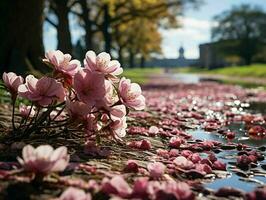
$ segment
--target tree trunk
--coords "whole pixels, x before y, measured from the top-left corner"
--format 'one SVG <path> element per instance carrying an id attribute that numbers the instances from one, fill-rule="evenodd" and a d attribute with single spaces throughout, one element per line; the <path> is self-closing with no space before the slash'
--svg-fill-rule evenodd
<path id="1" fill-rule="evenodd" d="M 142 54 L 140 61 L 140 66 L 141 68 L 145 68 L 145 58 Z"/>
<path id="2" fill-rule="evenodd" d="M 245 65 L 251 65 L 252 57 L 249 55 L 248 55 L 244 58 L 245 60 Z"/>
<path id="3" fill-rule="evenodd" d="M 129 66 L 130 68 L 134 68 L 135 66 L 135 55 L 133 51 L 131 49 L 129 52 Z"/>
<path id="4" fill-rule="evenodd" d="M 241 56 L 245 63 L 245 65 L 250 65 L 252 61 L 252 57 L 256 54 L 256 41 L 252 41 L 251 39 L 247 38 L 246 38 L 241 41 L 241 46 L 240 44 L 241 50 L 238 52 L 240 52 L 240 56 Z"/>
<path id="5" fill-rule="evenodd" d="M 111 32 L 110 28 L 111 30 L 110 23 L 110 17 L 108 5 L 104 5 L 104 14 L 103 31 L 103 35 L 105 42 L 105 51 L 108 53 L 112 52 L 111 51 L 111 44 L 112 40 L 110 30 Z"/>
<path id="6" fill-rule="evenodd" d="M 58 44 L 57 48 L 63 52 L 66 53 L 72 53 L 72 48 L 71 35 L 70 30 L 68 17 L 69 9 L 67 5 L 68 1 L 69 0 L 54 0 L 55 6 L 55 14 L 57 15 L 58 19 L 57 32 Z"/>
<path id="7" fill-rule="evenodd" d="M 25 1 L 17 0 L 0 0 L 0 11 L 1 15 L 0 26 L 0 36 L 1 40 L 0 45 L 0 72 L 2 73 L 5 71 L 13 71 L 20 74 L 24 74 L 28 72 L 30 66 L 43 72 L 47 70 L 42 62 L 40 58 L 44 56 L 44 50 L 42 38 L 42 34 L 44 0 L 23 0 Z"/>
<path id="8" fill-rule="evenodd" d="M 118 52 L 118 59 L 122 67 L 123 67 L 124 63 L 123 50 L 123 48 L 121 47 L 119 47 Z"/>
<path id="9" fill-rule="evenodd" d="M 85 38 L 86 50 L 90 50 L 93 49 L 92 38 L 93 38 L 92 27 L 92 23 L 90 19 L 90 9 L 87 4 L 87 1 L 85 0 L 79 0 L 82 10 L 82 18 L 84 22 Z"/>

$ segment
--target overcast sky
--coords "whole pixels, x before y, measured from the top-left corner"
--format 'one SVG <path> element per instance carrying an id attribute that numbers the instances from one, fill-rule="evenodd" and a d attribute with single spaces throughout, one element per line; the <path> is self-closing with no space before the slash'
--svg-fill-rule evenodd
<path id="1" fill-rule="evenodd" d="M 184 16 L 180 18 L 182 24 L 182 28 L 174 29 L 160 30 L 162 34 L 163 38 L 162 47 L 163 52 L 163 56 L 169 58 L 174 58 L 178 56 L 178 49 L 182 44 L 185 49 L 185 57 L 190 58 L 197 58 L 199 55 L 198 49 L 198 45 L 202 43 L 208 42 L 211 40 L 210 31 L 211 27 L 216 23 L 212 20 L 214 16 L 224 11 L 229 9 L 233 6 L 242 4 L 246 4 L 257 5 L 265 10 L 266 10 L 266 0 L 205 0 L 205 4 L 201 6 L 198 10 L 187 10 L 184 12 Z M 45 23 L 44 30 L 45 32 L 44 37 L 44 41 L 45 49 L 48 50 L 55 49 L 57 44 L 56 37 L 56 30 L 52 27 Z M 78 28 L 72 28 L 72 42 L 76 42 L 81 35 L 84 35 L 84 31 Z M 71 25 L 73 27 L 73 20 L 69 20 L 72 22 Z"/>

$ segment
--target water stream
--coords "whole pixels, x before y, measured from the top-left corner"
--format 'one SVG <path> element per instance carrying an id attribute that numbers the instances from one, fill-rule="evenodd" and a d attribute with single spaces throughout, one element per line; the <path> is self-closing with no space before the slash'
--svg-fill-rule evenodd
<path id="1" fill-rule="evenodd" d="M 238 150 L 226 150 L 216 154 L 217 158 L 227 164 L 227 170 L 229 173 L 227 177 L 221 179 L 217 179 L 210 183 L 206 183 L 205 186 L 208 188 L 216 190 L 222 187 L 231 187 L 240 189 L 248 192 L 261 185 L 266 184 L 266 173 L 262 174 L 253 172 L 259 170 L 263 170 L 260 165 L 266 165 L 266 161 L 259 162 L 256 168 L 253 168 L 242 172 L 245 174 L 253 174 L 245 178 L 238 175 L 231 169 L 236 169 L 235 164 Z M 227 128 L 232 131 L 236 132 L 236 138 L 231 142 L 245 144 L 255 149 L 262 146 L 266 146 L 266 139 L 257 140 L 249 138 L 246 134 L 243 123 L 231 123 Z M 202 129 L 200 129 L 187 131 L 196 139 L 203 140 L 213 140 L 218 141 L 224 143 L 228 143 L 226 138 L 220 134 L 213 132 L 209 133 Z M 199 83 L 201 80 L 201 76 L 194 74 L 186 74 L 180 73 L 169 75 L 173 78 L 183 83 L 192 84 Z M 251 103 L 248 109 L 252 113 L 259 113 L 266 114 L 266 103 Z M 266 152 L 259 151 L 263 154 L 266 158 Z"/>

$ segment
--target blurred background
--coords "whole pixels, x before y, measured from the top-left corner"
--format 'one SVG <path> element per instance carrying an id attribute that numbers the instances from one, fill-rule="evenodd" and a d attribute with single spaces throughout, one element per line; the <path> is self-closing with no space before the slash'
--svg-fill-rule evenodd
<path id="1" fill-rule="evenodd" d="M 47 68 L 41 61 L 46 50 L 58 49 L 82 61 L 87 50 L 93 50 L 99 53 L 103 51 L 109 52 L 114 58 L 119 60 L 123 68 L 129 68 L 128 75 L 161 73 L 161 71 L 179 73 L 191 73 L 203 74 L 206 79 L 221 79 L 228 82 L 233 81 L 239 84 L 266 86 L 266 66 L 266 28 L 266 0 L 222 0 L 218 1 L 210 0 L 37 0 L 0 0 L 0 36 L 1 40 L 0 47 L 0 66 L 1 74 L 5 71 L 13 71 L 24 74 L 31 72 L 47 72 Z M 142 78 L 136 81 L 143 82 Z"/>

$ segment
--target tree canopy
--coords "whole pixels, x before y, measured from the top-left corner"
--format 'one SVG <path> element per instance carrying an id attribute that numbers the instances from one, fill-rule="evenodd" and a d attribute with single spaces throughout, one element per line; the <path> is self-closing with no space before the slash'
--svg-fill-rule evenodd
<path id="1" fill-rule="evenodd" d="M 76 16 L 81 26 L 85 31 L 84 39 L 85 49 L 100 49 L 110 53 L 117 52 L 120 62 L 122 62 L 123 51 L 127 51 L 126 55 L 135 54 L 141 54 L 141 57 L 149 57 L 149 54 L 153 52 L 159 52 L 161 39 L 158 30 L 159 27 L 164 28 L 175 27 L 179 26 L 176 20 L 176 16 L 181 14 L 186 5 L 197 5 L 201 0 L 102 0 L 98 1 L 94 0 L 69 0 L 71 7 L 68 11 Z M 97 43 L 98 47 L 94 41 L 102 41 Z M 142 35 L 137 39 L 136 35 Z M 146 41 L 141 44 L 140 46 L 140 41 Z"/>
<path id="2" fill-rule="evenodd" d="M 47 71 L 40 58 L 43 56 L 44 49 L 43 42 L 43 24 L 44 20 L 56 29 L 57 33 L 57 48 L 66 53 L 83 52 L 82 47 L 87 50 L 92 49 L 114 53 L 114 55 L 122 55 L 118 48 L 119 42 L 116 36 L 123 34 L 129 34 L 132 38 L 125 37 L 124 40 L 130 40 L 125 46 L 127 52 L 133 52 L 143 57 L 148 57 L 150 53 L 159 51 L 160 39 L 160 35 L 158 31 L 158 27 L 169 28 L 177 25 L 176 16 L 181 14 L 186 5 L 195 5 L 202 0 L 41 0 L 37 2 L 32 0 L 27 0 L 22 3 L 18 0 L 13 1 L 3 0 L 0 4 L 0 10 L 3 15 L 0 23 L 2 28 L 0 34 L 2 41 L 0 45 L 0 71 L 4 71 L 13 69 L 18 72 L 25 73 L 31 69 L 37 69 L 43 72 Z M 73 23 L 77 24 L 84 32 L 84 44 L 73 44 L 72 35 Z M 126 26 L 128 30 L 124 30 L 122 26 Z M 75 50 L 78 45 L 79 51 Z M 127 56 L 131 53 L 126 53 Z"/>
<path id="3" fill-rule="evenodd" d="M 214 18 L 218 22 L 216 26 L 212 30 L 212 37 L 214 41 L 219 41 L 220 50 L 222 50 L 224 54 L 233 54 L 239 56 L 246 64 L 250 64 L 255 55 L 261 50 L 266 43 L 266 13 L 261 9 L 257 7 L 252 7 L 248 5 L 242 5 L 238 7 L 234 7 L 230 10 L 224 12 Z"/>

